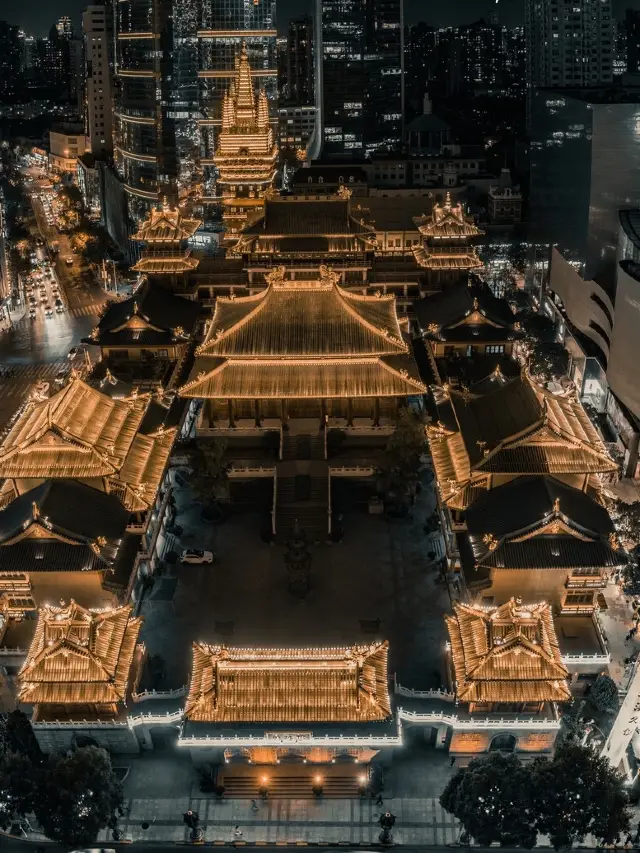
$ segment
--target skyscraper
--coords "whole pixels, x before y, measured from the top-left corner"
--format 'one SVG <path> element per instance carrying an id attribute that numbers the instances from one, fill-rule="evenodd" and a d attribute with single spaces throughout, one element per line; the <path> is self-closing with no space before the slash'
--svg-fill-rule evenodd
<path id="1" fill-rule="evenodd" d="M 91 152 L 95 155 L 102 154 L 112 149 L 112 134 L 113 130 L 112 111 L 112 85 L 111 74 L 112 52 L 112 36 L 111 21 L 104 5 L 90 5 L 83 14 L 82 23 L 84 38 L 84 49 L 86 68 L 86 128 Z"/>
<path id="2" fill-rule="evenodd" d="M 640 10 L 627 9 L 624 24 L 624 29 L 626 36 L 626 47 L 627 61 L 626 70 L 631 73 L 640 73 Z"/>
<path id="3" fill-rule="evenodd" d="M 379 150 L 391 150 L 401 143 L 404 111 L 403 67 L 404 61 L 403 0 L 316 0 L 316 101 L 320 115 L 323 153 L 329 156 L 364 153 Z"/>
<path id="4" fill-rule="evenodd" d="M 172 118 L 167 115 L 168 93 L 171 76 L 172 37 L 171 26 L 171 0 L 120 0 L 115 6 L 115 31 L 116 35 L 114 152 L 116 167 L 127 194 L 129 216 L 138 222 L 163 195 L 174 201 L 175 193 L 176 157 Z"/>
<path id="5" fill-rule="evenodd" d="M 525 11 L 527 42 L 527 77 L 529 87 L 557 87 L 568 86 L 577 87 L 591 86 L 612 82 L 614 50 L 611 0 L 527 0 Z"/>
<path id="6" fill-rule="evenodd" d="M 18 27 L 10 25 L 4 21 L 0 21 L 0 98 L 7 98 L 15 88 L 22 66 L 22 43 L 19 37 Z"/>
<path id="7" fill-rule="evenodd" d="M 281 101 L 288 105 L 296 105 L 300 106 L 312 104 L 314 99 L 314 62 L 313 39 L 313 19 L 309 15 L 290 20 L 288 28 L 284 61 L 283 76 L 281 83 Z"/>

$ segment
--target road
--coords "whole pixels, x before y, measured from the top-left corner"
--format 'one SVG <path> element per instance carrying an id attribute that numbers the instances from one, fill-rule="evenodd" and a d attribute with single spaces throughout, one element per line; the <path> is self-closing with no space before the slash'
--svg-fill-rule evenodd
<path id="1" fill-rule="evenodd" d="M 71 257 L 67 239 L 56 231 L 47 221 L 39 187 L 34 183 L 29 190 L 37 224 L 37 232 L 47 241 L 60 240 L 61 255 L 52 271 L 52 275 L 43 275 L 40 281 L 35 282 L 30 294 L 24 288 L 20 295 L 21 303 L 16 310 L 11 312 L 11 327 L 0 332 L 0 370 L 2 374 L 0 384 L 0 429 L 3 428 L 38 380 L 43 379 L 52 382 L 58 372 L 72 366 L 66 357 L 71 347 L 78 344 L 81 338 L 87 336 L 96 323 L 106 298 L 97 285 L 89 286 L 80 278 L 81 271 L 75 258 L 73 267 L 67 267 L 64 257 Z M 54 309 L 56 294 L 61 299 L 65 311 L 46 316 L 46 305 Z M 36 253 L 38 262 L 49 261 L 46 247 L 39 247 Z M 33 306 L 36 315 L 32 318 L 29 313 Z"/>

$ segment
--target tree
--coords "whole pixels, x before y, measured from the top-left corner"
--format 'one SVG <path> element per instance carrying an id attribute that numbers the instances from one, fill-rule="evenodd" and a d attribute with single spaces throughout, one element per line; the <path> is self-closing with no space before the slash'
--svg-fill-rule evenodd
<path id="1" fill-rule="evenodd" d="M 622 541 L 623 546 L 628 549 L 634 549 L 640 542 L 640 500 L 633 503 L 627 503 L 619 499 L 615 499 L 610 502 L 609 507 L 610 513 L 615 522 L 616 528 Z"/>
<path id="2" fill-rule="evenodd" d="M 28 717 L 21 710 L 14 710 L 2 716 L 0 720 L 0 737 L 2 741 L 2 752 L 18 753 L 30 759 L 34 765 L 40 764 L 44 758 Z"/>
<path id="3" fill-rule="evenodd" d="M 587 835 L 591 834 L 602 844 L 612 843 L 623 833 L 629 831 L 630 819 L 627 796 L 621 778 L 605 758 L 601 757 L 591 749 L 574 741 L 566 741 L 557 748 L 553 759 L 537 758 L 531 766 L 531 796 L 537 831 L 550 837 L 554 849 L 569 848 L 575 843 L 581 843 Z"/>
<path id="4" fill-rule="evenodd" d="M 388 441 L 379 464 L 378 474 L 384 490 L 388 496 L 398 504 L 404 503 L 408 495 L 414 488 L 418 478 L 422 455 L 427 451 L 428 445 L 422 420 L 412 409 L 403 408 L 399 411 L 396 421 L 395 428 Z"/>
<path id="5" fill-rule="evenodd" d="M 61 844 L 78 848 L 92 845 L 101 829 L 114 824 L 116 811 L 123 806 L 122 788 L 112 769 L 109 757 L 105 750 L 92 746 L 77 749 L 69 755 L 51 759 L 41 778 L 34 807 L 34 812 L 47 837 Z"/>
<path id="6" fill-rule="evenodd" d="M 222 497 L 226 497 L 226 489 L 230 464 L 226 459 L 227 443 L 225 439 L 214 438 L 209 440 L 203 440 L 198 442 L 195 450 L 192 454 L 191 460 L 194 473 L 191 478 L 191 486 L 194 496 L 206 505 L 211 505 Z"/>
<path id="7" fill-rule="evenodd" d="M 529 792 L 530 779 L 529 772 L 515 755 L 495 752 L 472 760 L 467 767 L 459 770 L 449 781 L 440 798 L 440 806 L 460 820 L 465 831 L 480 845 L 487 846 L 494 842 L 507 846 L 521 846 L 529 849 L 535 846 L 536 838 Z"/>
<path id="8" fill-rule="evenodd" d="M 541 382 L 546 382 L 566 376 L 569 368 L 569 355 L 562 343 L 537 341 L 528 345 L 528 367 L 531 375 Z"/>
<path id="9" fill-rule="evenodd" d="M 607 674 L 602 674 L 597 677 L 588 695 L 588 699 L 595 708 L 602 713 L 611 714 L 616 713 L 619 707 L 619 698 L 618 689 L 614 681 Z"/>
<path id="10" fill-rule="evenodd" d="M 16 820 L 23 817 L 34 809 L 36 788 L 36 771 L 30 758 L 25 755 L 14 752 L 8 752 L 0 757 L 0 827 L 5 830 Z"/>

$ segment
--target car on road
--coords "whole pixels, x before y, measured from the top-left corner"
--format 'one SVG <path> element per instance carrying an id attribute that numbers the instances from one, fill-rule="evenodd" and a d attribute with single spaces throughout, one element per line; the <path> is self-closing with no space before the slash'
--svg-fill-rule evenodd
<path id="1" fill-rule="evenodd" d="M 77 346 L 73 346 L 69 351 L 67 356 L 69 360 L 72 360 L 76 358 L 80 351 L 80 348 Z"/>
<path id="2" fill-rule="evenodd" d="M 62 300 L 58 297 L 60 296 L 56 296 L 55 299 L 55 305 L 57 306 L 61 306 L 63 305 Z"/>
<path id="3" fill-rule="evenodd" d="M 45 307 L 45 315 L 48 319 L 49 318 L 53 317 L 53 311 L 50 305 L 47 304 Z"/>
<path id="4" fill-rule="evenodd" d="M 213 563 L 214 557 L 213 553 L 211 551 L 191 549 L 187 549 L 182 552 L 181 561 L 182 563 L 195 564 L 209 564 Z"/>
<path id="5" fill-rule="evenodd" d="M 68 375 L 67 371 L 63 369 L 56 374 L 54 379 L 54 383 L 56 386 L 60 386 L 64 385 Z"/>
<path id="6" fill-rule="evenodd" d="M 36 318 L 36 313 L 35 309 L 32 308 L 29 313 L 29 316 L 31 320 L 35 320 Z"/>

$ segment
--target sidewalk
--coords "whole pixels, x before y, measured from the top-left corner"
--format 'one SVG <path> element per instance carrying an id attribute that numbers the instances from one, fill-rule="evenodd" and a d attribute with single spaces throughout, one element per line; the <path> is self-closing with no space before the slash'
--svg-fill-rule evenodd
<path id="1" fill-rule="evenodd" d="M 386 800 L 381 808 L 370 799 L 275 799 L 259 802 L 258 812 L 251 811 L 251 800 L 234 799 L 220 800 L 213 796 L 199 798 L 139 799 L 130 801 L 130 814 L 118 824 L 127 839 L 135 841 L 155 841 L 178 842 L 187 841 L 189 831 L 182 821 L 182 815 L 189 809 L 198 812 L 205 841 L 234 841 L 234 827 L 239 826 L 245 842 L 278 842 L 375 843 L 380 832 L 378 820 L 383 811 L 389 810 L 398 818 L 393 838 L 396 843 L 443 846 L 455 842 L 459 835 L 459 822 L 441 808 L 436 798 L 397 798 Z M 98 840 L 107 844 L 111 839 L 109 830 L 103 830 Z"/>

